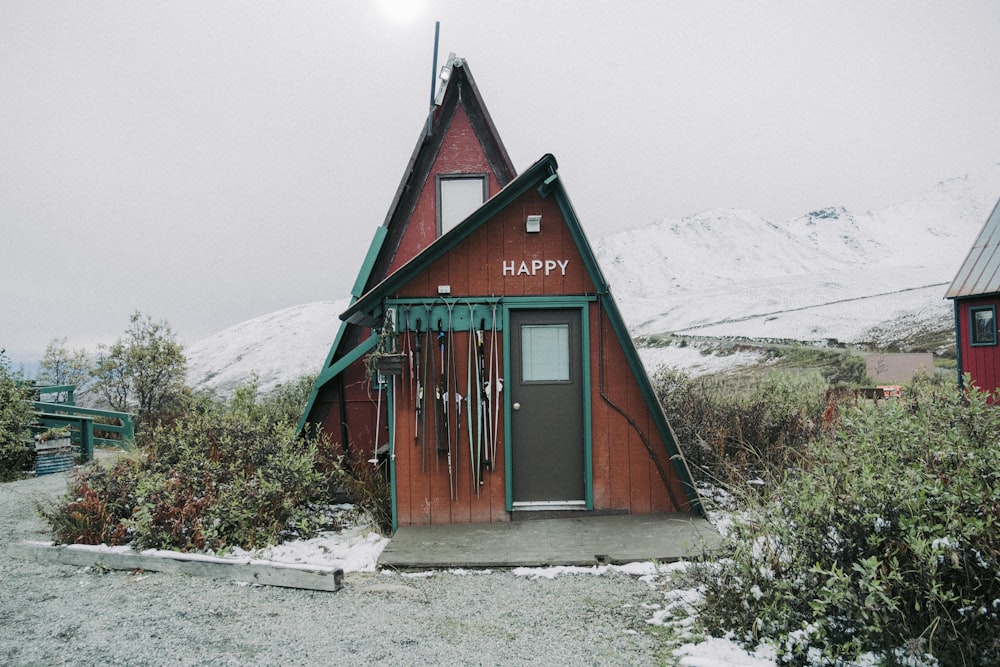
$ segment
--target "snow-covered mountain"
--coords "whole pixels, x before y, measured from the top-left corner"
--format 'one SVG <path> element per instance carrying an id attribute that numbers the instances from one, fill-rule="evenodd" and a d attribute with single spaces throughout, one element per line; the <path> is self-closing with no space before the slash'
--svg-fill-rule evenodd
<path id="1" fill-rule="evenodd" d="M 706 336 L 736 336 L 820 341 L 833 338 L 843 342 L 877 341 L 904 329 L 927 326 L 950 327 L 952 307 L 942 296 L 1000 195 L 1000 164 L 990 169 L 939 183 L 909 201 L 878 211 L 853 212 L 841 207 L 821 208 L 789 220 L 773 221 L 747 210 L 719 209 L 615 233 L 592 244 L 626 321 L 636 335 L 669 332 Z M 237 325 L 188 348 L 189 384 L 225 395 L 256 372 L 262 392 L 302 375 L 319 371 L 339 328 L 338 316 L 349 304 L 345 300 L 312 303 L 282 310 Z M 695 348 L 673 348 L 669 363 L 705 365 Z M 651 368 L 664 359 L 655 350 L 643 350 L 643 359 Z"/>
<path id="2" fill-rule="evenodd" d="M 1000 169 L 998 165 L 988 170 L 939 183 L 907 202 L 876 212 L 855 213 L 840 207 L 823 208 L 786 221 L 770 221 L 749 210 L 715 210 L 613 234 L 596 245 L 598 258 L 628 323 L 636 334 L 674 332 L 713 336 L 737 336 L 854 342 L 873 340 L 874 330 L 884 330 L 895 322 L 951 321 L 951 307 L 943 295 L 1000 194 Z"/>
<path id="3" fill-rule="evenodd" d="M 305 374 L 314 374 L 320 371 L 340 324 L 339 315 L 349 306 L 349 300 L 321 301 L 287 308 L 240 323 L 191 346 L 186 351 L 188 366 L 188 384 L 197 389 L 212 391 L 220 396 L 230 397 L 234 388 L 248 380 L 255 372 L 258 377 L 258 388 L 261 393 L 268 393 L 283 383 L 291 381 Z"/>

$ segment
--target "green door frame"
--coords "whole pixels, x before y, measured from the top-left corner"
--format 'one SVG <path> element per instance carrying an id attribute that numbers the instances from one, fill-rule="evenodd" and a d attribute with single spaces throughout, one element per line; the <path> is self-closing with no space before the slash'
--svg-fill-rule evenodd
<path id="1" fill-rule="evenodd" d="M 585 509 L 594 510 L 593 492 L 592 441 L 591 380 L 590 355 L 589 304 L 597 301 L 595 296 L 540 296 L 536 297 L 505 297 L 502 302 L 503 330 L 509 334 L 503 336 L 503 365 L 505 386 L 512 387 L 511 381 L 513 377 L 510 361 L 510 310 L 565 310 L 576 309 L 580 311 L 581 325 L 582 385 L 584 452 Z M 505 468 L 505 505 L 507 513 L 513 511 L 512 447 L 510 435 L 512 431 L 510 391 L 504 391 L 504 430 L 506 443 L 504 448 Z"/>

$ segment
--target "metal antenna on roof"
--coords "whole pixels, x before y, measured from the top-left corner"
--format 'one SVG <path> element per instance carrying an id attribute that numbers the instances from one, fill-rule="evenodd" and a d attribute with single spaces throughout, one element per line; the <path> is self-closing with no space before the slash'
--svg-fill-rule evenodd
<path id="1" fill-rule="evenodd" d="M 432 133 L 433 110 L 435 105 L 436 87 L 438 75 L 437 61 L 438 53 L 440 25 L 440 21 L 435 21 L 434 47 L 432 65 L 432 75 L 430 91 L 430 99 L 429 110 L 426 129 L 426 134 L 429 138 Z"/>

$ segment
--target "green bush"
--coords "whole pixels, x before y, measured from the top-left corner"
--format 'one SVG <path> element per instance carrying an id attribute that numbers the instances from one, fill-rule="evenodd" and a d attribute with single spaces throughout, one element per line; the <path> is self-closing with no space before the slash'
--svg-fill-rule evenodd
<path id="1" fill-rule="evenodd" d="M 236 390 L 232 399 L 223 403 L 205 395 L 192 397 L 190 410 L 137 436 L 141 446 L 135 453 L 108 466 L 94 466 L 81 470 L 71 479 L 69 493 L 59 506 L 42 511 L 61 543 L 130 544 L 138 548 L 198 550 L 254 549 L 293 537 L 310 537 L 320 529 L 337 528 L 322 507 L 348 497 L 385 532 L 391 527 L 390 493 L 386 478 L 372 465 L 346 466 L 327 438 L 307 434 L 297 438 L 294 426 L 314 381 L 305 377 L 270 395 L 259 399 L 255 378 Z"/>
<path id="2" fill-rule="evenodd" d="M 8 360 L 0 350 L 0 483 L 23 478 L 33 465 L 33 451 L 30 446 L 31 438 L 29 427 L 34 417 L 33 412 L 32 393 L 29 387 L 19 385 L 20 376 L 12 372 Z"/>
<path id="3" fill-rule="evenodd" d="M 1000 478 L 995 461 L 1000 448 L 1000 409 L 989 404 L 985 394 L 933 387 L 927 382 L 907 387 L 901 400 L 866 402 L 843 408 L 839 427 L 820 434 L 792 469 L 765 492 L 741 490 L 750 509 L 729 534 L 730 557 L 701 569 L 705 596 L 699 619 L 715 634 L 731 632 L 750 645 L 765 637 L 775 639 L 783 661 L 792 664 L 849 664 L 867 652 L 890 664 L 984 665 L 1000 662 L 997 628 L 1000 621 Z"/>
<path id="4" fill-rule="evenodd" d="M 653 375 L 654 388 L 697 481 L 728 484 L 734 476 L 741 478 L 769 477 L 781 473 L 794 462 L 801 449 L 819 429 L 829 390 L 827 382 L 816 372 L 801 373 L 773 372 L 761 378 L 742 378 L 723 376 L 692 378 L 675 369 L 662 367 Z"/>
<path id="5" fill-rule="evenodd" d="M 119 460 L 109 467 L 96 466 L 80 471 L 71 482 L 66 501 L 44 514 L 63 543 L 132 544 L 136 547 L 193 550 L 261 547 L 292 535 L 307 537 L 323 526 L 323 514 L 315 512 L 317 504 L 328 502 L 330 485 L 325 474 L 316 467 L 318 441 L 296 439 L 293 425 L 246 419 L 236 414 L 196 411 L 168 426 L 158 427 L 147 433 L 141 453 Z"/>
<path id="6" fill-rule="evenodd" d="M 218 407 L 256 419 L 271 422 L 280 422 L 297 423 L 306 405 L 309 396 L 315 384 L 316 375 L 304 375 L 288 383 L 279 385 L 269 393 L 260 396 L 258 385 L 259 379 L 255 373 L 249 380 L 235 389 L 232 398 L 225 404 Z"/>

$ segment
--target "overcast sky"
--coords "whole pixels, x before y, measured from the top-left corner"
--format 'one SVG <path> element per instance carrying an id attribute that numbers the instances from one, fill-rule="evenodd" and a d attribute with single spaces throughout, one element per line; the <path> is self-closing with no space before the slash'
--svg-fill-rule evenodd
<path id="1" fill-rule="evenodd" d="M 518 171 L 551 152 L 591 241 L 615 230 L 717 207 L 744 207 L 779 220 L 832 204 L 873 211 L 908 199 L 928 185 L 1000 162 L 1000 2 L 810 2 L 530 1 L 424 2 L 408 17 L 373 2 L 64 2 L 4 0 L 0 6 L 0 343 L 18 361 L 38 356 L 50 339 L 66 337 L 71 348 L 114 342 L 136 309 L 167 322 L 188 345 L 241 321 L 289 306 L 347 296 L 374 231 L 382 222 L 427 114 L 435 20 L 441 21 L 440 62 L 452 51 L 466 59 Z"/>

